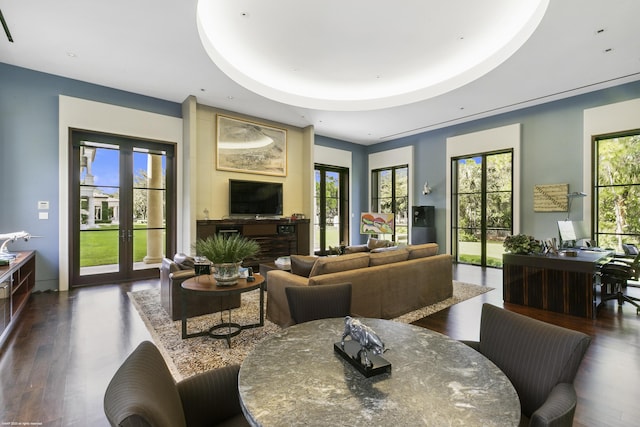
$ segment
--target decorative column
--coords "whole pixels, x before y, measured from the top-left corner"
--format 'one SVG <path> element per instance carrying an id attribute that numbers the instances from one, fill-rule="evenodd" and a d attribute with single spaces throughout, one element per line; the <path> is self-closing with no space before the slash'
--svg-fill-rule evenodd
<path id="1" fill-rule="evenodd" d="M 147 254 L 144 258 L 144 262 L 148 264 L 161 263 L 163 256 L 163 230 L 164 226 L 163 219 L 163 206 L 162 175 L 162 155 L 148 154 L 148 160 L 147 173 L 148 177 L 147 192 L 147 224 L 150 229 L 147 232 Z"/>

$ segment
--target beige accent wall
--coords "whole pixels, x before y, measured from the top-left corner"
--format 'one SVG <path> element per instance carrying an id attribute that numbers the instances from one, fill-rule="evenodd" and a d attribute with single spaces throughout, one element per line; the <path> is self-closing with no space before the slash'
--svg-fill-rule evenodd
<path id="1" fill-rule="evenodd" d="M 283 215 L 288 216 L 294 213 L 304 213 L 309 219 L 313 212 L 313 154 L 314 134 L 313 127 L 300 128 L 198 104 L 196 104 L 196 119 L 195 135 L 185 116 L 185 127 L 192 130 L 184 135 L 189 140 L 186 144 L 191 150 L 185 174 L 192 177 L 190 192 L 192 211 L 190 216 L 192 220 L 191 241 L 195 240 L 195 221 L 204 219 L 204 209 L 209 210 L 209 219 L 220 219 L 228 216 L 228 179 L 237 179 L 259 181 L 282 182 L 284 190 L 283 205 Z M 216 114 L 243 119 L 287 130 L 287 177 L 282 177 L 249 173 L 228 172 L 216 169 Z"/>

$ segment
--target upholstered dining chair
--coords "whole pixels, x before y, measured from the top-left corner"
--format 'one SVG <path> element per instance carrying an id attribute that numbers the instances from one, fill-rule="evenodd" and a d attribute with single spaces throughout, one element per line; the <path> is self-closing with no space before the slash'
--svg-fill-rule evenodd
<path id="1" fill-rule="evenodd" d="M 345 283 L 341 284 L 308 286 L 292 286 L 285 288 L 285 291 L 292 319 L 296 324 L 324 318 L 344 317 L 351 314 L 350 310 L 351 304 L 351 283 Z"/>
<path id="2" fill-rule="evenodd" d="M 108 420 L 112 426 L 137 426 L 174 427 L 215 425 L 234 426 L 249 426 L 241 410 L 237 385 L 239 366 L 229 366 L 204 372 L 176 383 L 156 346 L 150 342 L 144 341 L 134 350 L 115 373 L 107 388 L 104 398 L 104 410 Z"/>
<path id="3" fill-rule="evenodd" d="M 520 399 L 522 416 L 520 426 L 572 426 L 577 400 L 573 382 L 580 364 L 591 340 L 589 336 L 583 333 L 556 326 L 485 303 L 482 307 L 479 342 L 462 341 L 484 355 L 499 367 L 511 381 Z"/>

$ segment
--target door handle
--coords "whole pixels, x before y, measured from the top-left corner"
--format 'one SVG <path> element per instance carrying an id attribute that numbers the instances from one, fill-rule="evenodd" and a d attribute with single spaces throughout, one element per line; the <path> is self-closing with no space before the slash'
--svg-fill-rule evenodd
<path id="1" fill-rule="evenodd" d="M 120 237 L 121 241 L 125 242 L 126 241 L 131 242 L 133 237 L 133 230 L 127 230 L 121 229 L 120 232 Z"/>

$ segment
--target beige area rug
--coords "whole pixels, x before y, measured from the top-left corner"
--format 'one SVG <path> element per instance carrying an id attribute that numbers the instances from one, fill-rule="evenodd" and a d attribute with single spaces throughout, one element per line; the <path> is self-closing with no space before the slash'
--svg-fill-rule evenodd
<path id="1" fill-rule="evenodd" d="M 213 338 L 206 336 L 181 339 L 181 321 L 172 321 L 160 303 L 160 289 L 129 292 L 130 298 L 150 332 L 155 343 L 160 349 L 176 380 L 182 379 L 207 370 L 232 364 L 239 364 L 260 340 L 280 330 L 280 327 L 265 319 L 264 327 L 243 330 L 239 335 L 231 339 L 231 348 L 228 349 L 226 340 Z M 495 288 L 453 281 L 453 296 L 439 303 L 425 307 L 401 316 L 393 320 L 410 323 L 439 311 L 452 305 L 489 291 Z M 257 323 L 259 319 L 259 292 L 242 293 L 242 307 L 232 310 L 231 315 L 232 322 L 243 324 Z M 213 325 L 221 322 L 221 312 L 188 319 L 188 334 L 208 329 Z M 228 312 L 224 312 L 224 321 L 228 320 Z"/>

